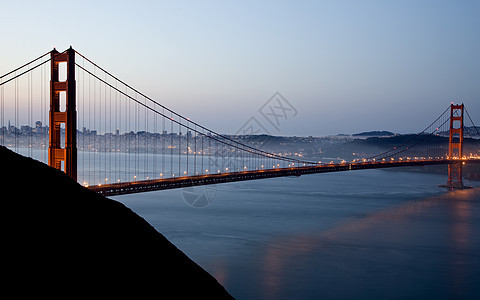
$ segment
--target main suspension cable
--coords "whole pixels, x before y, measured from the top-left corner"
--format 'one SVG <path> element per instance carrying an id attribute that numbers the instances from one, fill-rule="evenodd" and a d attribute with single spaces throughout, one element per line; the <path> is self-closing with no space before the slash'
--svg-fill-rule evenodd
<path id="1" fill-rule="evenodd" d="M 238 142 L 232 139 L 208 129 L 176 113 L 134 89 L 112 75 L 111 76 L 127 87 L 133 90 L 137 94 L 142 96 L 168 111 L 172 116 L 174 115 L 186 121 L 186 125 L 181 122 L 176 120 L 172 117 L 169 119 L 180 126 L 193 131 L 197 133 L 208 137 L 226 145 L 228 145 L 242 151 L 247 151 L 265 157 L 275 157 L 276 159 L 298 163 L 313 164 L 318 164 L 313 162 L 290 158 L 267 152 Z M 106 85 L 113 89 L 140 105 L 165 118 L 169 118 L 167 116 L 158 110 L 153 108 L 122 91 L 90 71 L 76 63 L 77 67 L 78 67 Z M 211 133 L 213 135 L 208 136 L 209 135 L 199 131 L 199 130 L 188 125 L 189 122 Z M 220 139 L 221 138 L 229 141 L 235 144 L 228 143 Z M 96 65 L 94 66 L 98 68 L 110 75 L 110 74 Z"/>
<path id="2" fill-rule="evenodd" d="M 44 57 L 45 56 L 50 54 L 51 53 L 50 51 L 29 62 L 7 73 L 1 76 L 0 75 L 0 79 L 1 79 L 23 68 Z M 34 69 L 31 69 L 28 71 L 32 70 Z"/>
<path id="3" fill-rule="evenodd" d="M 386 155 L 397 150 L 401 149 L 405 146 L 413 142 L 416 138 L 420 136 L 425 135 L 425 132 L 437 122 L 450 108 L 450 106 L 448 106 L 446 110 L 436 119 L 428 126 L 421 132 L 416 134 L 415 136 L 402 144 L 392 149 L 376 155 L 366 158 L 368 160 L 375 159 L 379 157 L 383 157 L 387 158 L 403 152 L 414 146 L 415 146 L 424 141 L 426 138 L 421 141 L 416 143 L 413 145 L 408 147 L 402 151 L 400 152 L 389 155 Z M 444 125 L 446 121 L 442 124 L 443 125 L 438 126 L 435 131 L 426 135 L 426 136 L 430 136 L 434 134 L 440 127 Z"/>
<path id="4" fill-rule="evenodd" d="M 313 164 L 315 165 L 319 163 L 316 162 L 308 161 L 285 157 L 249 146 L 239 142 L 227 136 L 220 134 L 201 125 L 177 113 L 161 104 L 124 82 L 89 59 L 77 51 L 75 50 L 76 53 L 96 67 L 110 76 L 114 79 L 127 87 L 131 90 L 140 95 L 174 115 L 184 120 L 188 123 L 192 123 L 192 124 L 213 134 L 240 146 L 236 146 L 226 143 L 226 144 L 241 150 L 245 151 L 249 151 L 251 150 L 257 154 L 267 157 L 274 157 L 280 160 L 289 161 L 298 163 Z M 85 71 L 99 80 L 106 84 L 115 89 L 112 85 L 94 75 L 83 67 L 80 67 Z M 187 125 L 181 125 L 200 134 L 202 133 Z M 156 114 L 157 113 L 165 117 L 166 116 L 155 110 Z M 121 93 L 130 98 L 127 94 L 122 92 L 117 89 Z M 146 106 L 139 102 L 142 106 Z M 210 135 L 209 138 L 213 138 Z M 151 108 L 147 107 L 153 111 Z M 179 123 L 173 120 L 172 121 Z M 224 143 L 226 142 L 220 141 Z"/>

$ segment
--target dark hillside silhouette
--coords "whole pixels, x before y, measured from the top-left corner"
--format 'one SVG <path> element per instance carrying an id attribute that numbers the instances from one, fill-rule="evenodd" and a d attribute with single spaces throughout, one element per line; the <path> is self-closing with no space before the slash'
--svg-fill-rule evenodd
<path id="1" fill-rule="evenodd" d="M 205 299 L 232 298 L 213 277 L 191 260 L 142 218 L 120 203 L 99 195 L 83 187 L 61 172 L 35 160 L 18 155 L 0 145 L 0 176 L 2 215 L 2 273 L 5 279 L 2 286 L 11 289 L 12 295 L 56 295 L 66 299 L 81 295 L 148 295 L 154 298 L 194 298 Z"/>

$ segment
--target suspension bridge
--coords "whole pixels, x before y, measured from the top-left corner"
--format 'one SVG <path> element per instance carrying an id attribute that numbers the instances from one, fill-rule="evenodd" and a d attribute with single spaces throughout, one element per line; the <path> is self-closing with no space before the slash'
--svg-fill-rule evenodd
<path id="1" fill-rule="evenodd" d="M 257 146 L 246 143 L 236 136 L 218 133 L 163 105 L 115 76 L 71 47 L 61 53 L 54 49 L 0 77 L 0 144 L 22 154 L 39 160 L 61 170 L 84 186 L 104 195 L 115 195 L 210 184 L 286 176 L 380 168 L 434 165 L 448 165 L 448 177 L 445 186 L 449 188 L 463 188 L 462 169 L 466 163 L 480 163 L 479 131 L 463 104 L 451 104 L 430 125 L 407 141 L 387 151 L 351 161 L 323 163 L 266 151 Z"/>

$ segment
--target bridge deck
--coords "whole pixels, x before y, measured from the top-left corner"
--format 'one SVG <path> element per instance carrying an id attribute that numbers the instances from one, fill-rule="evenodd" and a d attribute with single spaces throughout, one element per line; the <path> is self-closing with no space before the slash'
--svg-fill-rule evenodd
<path id="1" fill-rule="evenodd" d="M 467 163 L 480 163 L 480 159 L 471 159 L 455 160 L 442 159 L 438 160 L 415 160 L 393 161 L 382 161 L 358 163 L 347 163 L 331 164 L 301 167 L 284 168 L 260 170 L 200 175 L 170 178 L 118 183 L 93 186 L 89 186 L 89 189 L 101 194 L 108 196 L 134 193 L 161 190 L 187 187 L 239 181 L 252 180 L 267 178 L 294 176 L 299 176 L 307 174 L 334 172 L 368 169 L 399 167 L 434 165 L 449 164 L 462 162 Z"/>

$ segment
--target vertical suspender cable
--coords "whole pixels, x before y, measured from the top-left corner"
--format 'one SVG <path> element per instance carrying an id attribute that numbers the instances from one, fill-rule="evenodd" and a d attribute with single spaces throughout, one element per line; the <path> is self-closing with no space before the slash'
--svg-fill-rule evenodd
<path id="1" fill-rule="evenodd" d="M 194 164 L 193 175 L 197 175 L 198 172 L 197 171 L 196 161 L 197 155 L 197 139 L 198 135 L 196 133 L 196 125 L 195 125 L 194 142 Z"/>
<path id="2" fill-rule="evenodd" d="M 93 167 L 92 165 L 93 171 L 93 184 L 97 184 L 96 175 L 96 155 L 97 151 L 96 144 L 96 135 L 92 134 L 91 135 L 93 138 Z M 96 130 L 96 82 L 97 81 L 93 80 L 93 116 L 93 127 L 90 127 L 91 131 Z M 94 66 L 94 73 L 96 76 L 96 69 Z"/>
<path id="3" fill-rule="evenodd" d="M 85 138 L 86 130 L 83 130 L 86 126 L 85 121 L 85 74 L 86 73 L 82 72 L 82 81 L 81 79 L 82 85 L 82 98 L 81 96 L 82 105 L 81 103 L 82 111 L 82 150 L 81 148 L 82 154 L 82 166 L 83 180 L 83 184 L 89 181 L 86 179 L 85 172 L 85 154 L 87 150 L 85 146 Z M 82 58 L 82 65 L 84 65 L 84 61 Z M 80 100 L 80 97 L 76 98 Z"/>
<path id="4" fill-rule="evenodd" d="M 201 154 L 201 170 L 200 174 L 204 173 L 204 155 L 205 151 L 204 146 L 204 129 L 202 129 L 202 133 L 203 133 L 201 136 L 201 149 L 202 147 Z"/>
<path id="5" fill-rule="evenodd" d="M 165 160 L 166 144 L 166 140 L 167 136 L 165 134 L 166 130 L 165 127 L 165 123 L 166 119 L 164 118 L 162 118 L 162 165 L 160 178 L 162 178 L 164 173 L 165 174 L 166 174 L 165 165 Z M 163 108 L 163 112 L 164 114 L 164 110 Z"/>
<path id="6" fill-rule="evenodd" d="M 29 72 L 27 76 L 27 127 L 27 136 L 28 144 L 26 145 L 28 149 L 28 154 L 30 158 L 32 156 L 31 149 L 31 127 L 32 129 L 31 122 L 31 117 L 32 112 L 31 111 L 31 80 L 32 72 Z"/>
<path id="7" fill-rule="evenodd" d="M 179 170 L 178 175 L 180 177 L 182 176 L 181 171 L 181 142 L 182 130 L 181 119 L 179 119 L 179 126 L 178 143 L 178 159 L 179 163 L 178 170 Z"/>
<path id="8" fill-rule="evenodd" d="M 16 78 L 15 81 L 15 106 L 14 127 L 15 145 L 14 150 L 15 148 L 15 152 L 18 152 L 18 143 L 17 139 L 18 129 L 17 131 L 18 126 L 17 122 L 18 116 L 18 78 Z M 15 74 L 16 76 L 16 71 Z"/>
<path id="9" fill-rule="evenodd" d="M 5 128 L 4 112 L 5 108 L 4 103 L 5 98 L 4 95 L 4 87 L 2 84 L 0 87 L 0 108 L 1 128 L 1 145 L 5 145 Z M 3 81 L 3 78 L 0 78 L 0 85 Z M 8 129 L 8 128 L 6 129 L 7 131 Z"/>
<path id="10" fill-rule="evenodd" d="M 171 119 L 170 126 L 171 124 L 170 138 L 171 136 L 170 143 L 170 177 L 173 177 L 173 149 L 174 145 L 173 136 L 173 118 L 171 113 Z"/>
<path id="11" fill-rule="evenodd" d="M 121 106 L 120 104 L 119 106 L 117 95 L 118 97 L 118 94 L 115 90 L 114 99 L 115 103 L 114 108 L 114 156 L 114 170 L 115 168 L 114 177 L 115 182 L 118 182 L 119 178 L 118 171 L 118 166 L 117 162 L 119 153 L 118 148 L 119 137 L 118 122 L 119 115 L 117 113 L 119 108 L 120 110 Z M 115 81 L 115 85 L 117 88 L 117 84 L 118 82 L 116 79 Z"/>
<path id="12" fill-rule="evenodd" d="M 154 122 L 153 137 L 153 141 L 154 143 L 152 152 L 153 154 L 153 163 L 152 178 L 153 180 L 158 172 L 157 166 L 158 148 L 157 149 L 158 144 L 158 140 L 159 136 L 157 130 L 157 114 L 154 114 Z M 153 107 L 155 111 L 156 109 L 155 104 L 154 102 L 154 106 Z"/>
<path id="13" fill-rule="evenodd" d="M 138 117 L 138 105 L 134 105 L 135 109 L 135 123 L 134 128 L 135 126 L 135 133 L 134 131 L 135 137 L 135 175 L 133 176 L 137 177 L 139 175 L 138 172 L 138 153 L 139 139 L 138 130 L 139 132 L 138 125 L 139 120 Z M 137 93 L 135 93 L 135 100 L 137 100 Z"/>
<path id="14" fill-rule="evenodd" d="M 148 113 L 146 107 L 145 108 L 145 146 L 144 144 L 146 155 L 145 153 L 144 166 L 144 170 L 145 174 L 144 177 L 149 177 L 148 169 L 149 161 L 149 148 L 148 150 L 149 145 L 148 141 L 149 137 L 148 118 Z M 146 99 L 144 96 L 144 102 L 146 106 Z"/>

